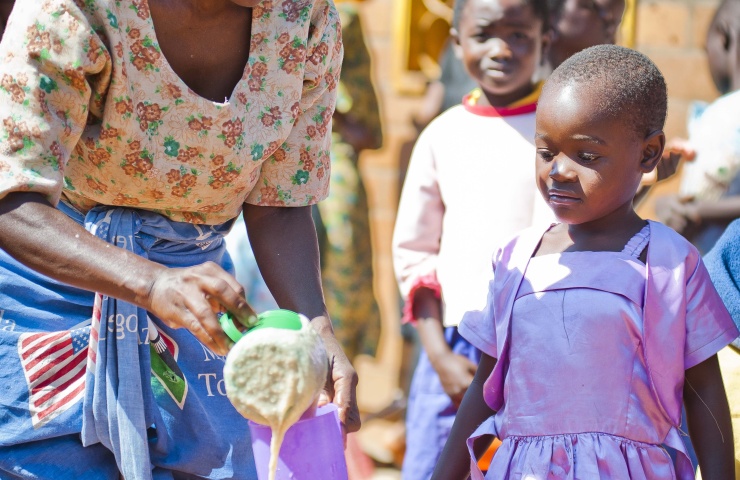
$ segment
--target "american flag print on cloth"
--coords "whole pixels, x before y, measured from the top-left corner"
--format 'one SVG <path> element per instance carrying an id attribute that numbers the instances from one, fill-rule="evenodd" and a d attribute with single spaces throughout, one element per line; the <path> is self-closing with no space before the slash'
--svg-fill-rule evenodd
<path id="1" fill-rule="evenodd" d="M 18 352 L 29 391 L 29 407 L 34 428 L 38 428 L 65 412 L 83 398 L 85 389 L 85 375 L 90 334 L 90 320 L 71 330 L 52 332 L 25 333 L 20 336 L 18 342 Z"/>
<path id="2" fill-rule="evenodd" d="M 85 377 L 86 369 L 94 366 L 101 313 L 102 296 L 96 292 L 92 318 L 66 331 L 31 333 L 22 334 L 18 341 L 18 352 L 29 390 L 29 407 L 33 428 L 39 428 L 67 410 L 83 398 L 85 390 Z M 89 347 L 92 338 L 94 340 L 93 347 Z"/>
<path id="3" fill-rule="evenodd" d="M 90 339 L 90 347 L 88 352 L 87 365 L 87 370 L 91 372 L 95 372 L 94 368 L 96 360 L 98 347 L 99 334 L 101 318 L 102 304 L 102 295 L 96 292 L 94 299 L 93 312 L 91 320 Z"/>

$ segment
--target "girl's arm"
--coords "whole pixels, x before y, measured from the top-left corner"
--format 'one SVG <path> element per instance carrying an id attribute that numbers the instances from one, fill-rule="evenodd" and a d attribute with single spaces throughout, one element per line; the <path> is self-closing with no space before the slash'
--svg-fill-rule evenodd
<path id="1" fill-rule="evenodd" d="M 687 370 L 685 374 L 684 399 L 687 414 L 690 437 L 698 458 L 703 478 L 715 480 L 734 480 L 735 471 L 734 462 L 734 444 L 730 412 L 717 357 L 716 355 Z"/>
<path id="2" fill-rule="evenodd" d="M 455 406 L 459 407 L 476 371 L 476 365 L 466 357 L 456 354 L 450 349 L 444 336 L 444 328 L 441 318 L 441 303 L 432 290 L 427 288 L 421 288 L 416 291 L 413 300 L 413 313 L 422 346 L 428 357 L 432 366 L 439 376 L 444 391 L 450 398 Z"/>
<path id="3" fill-rule="evenodd" d="M 483 353 L 472 383 L 466 393 L 454 422 L 451 432 L 433 473 L 432 480 L 460 480 L 467 479 L 470 472 L 470 457 L 466 443 L 468 438 L 482 422 L 495 413 L 484 401 L 483 392 L 484 383 L 490 375 L 496 363 L 496 359 Z"/>

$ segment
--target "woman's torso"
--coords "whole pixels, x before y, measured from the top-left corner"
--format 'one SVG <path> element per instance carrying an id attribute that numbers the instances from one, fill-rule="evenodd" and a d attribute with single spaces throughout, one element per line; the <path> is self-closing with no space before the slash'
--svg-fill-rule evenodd
<path id="1" fill-rule="evenodd" d="M 328 167 L 322 159 L 323 142 L 333 105 L 320 106 L 299 132 L 292 132 L 309 104 L 304 97 L 326 68 L 326 83 L 333 91 L 335 82 L 327 66 L 341 47 L 328 2 L 266 1 L 252 9 L 250 32 L 247 18 L 235 18 L 229 30 L 206 44 L 213 51 L 204 73 L 183 60 L 185 50 L 199 42 L 190 38 L 178 43 L 176 35 L 186 35 L 186 23 L 155 13 L 159 33 L 155 30 L 148 1 L 80 4 L 67 0 L 43 5 L 41 16 L 33 8 L 18 4 L 10 22 L 33 23 L 23 15 L 38 17 L 24 38 L 4 38 L 3 52 L 26 51 L 43 58 L 50 55 L 61 72 L 57 77 L 41 81 L 41 87 L 24 83 L 22 74 L 9 79 L 22 88 L 31 106 L 40 105 L 45 110 L 23 112 L 30 117 L 42 115 L 47 122 L 62 122 L 63 135 L 75 136 L 78 128 L 83 128 L 78 142 L 69 148 L 69 160 L 64 168 L 64 198 L 83 213 L 98 204 L 128 206 L 155 211 L 180 222 L 219 224 L 237 216 L 244 202 L 275 205 L 312 203 L 311 199 L 325 195 L 322 178 L 328 178 Z M 66 146 L 57 143 L 45 148 L 58 159 L 64 158 Z M 270 164 L 270 179 L 264 179 L 264 166 Z M 86 83 L 91 91 L 88 103 L 83 93 Z M 209 99 L 190 89 L 188 82 L 197 87 Z M 43 165 L 37 174 L 44 176 L 48 167 Z M 91 64 L 97 74 L 85 73 Z M 224 43 L 235 43 L 227 53 Z M 172 54 L 173 64 L 164 55 Z M 312 45 L 310 35 L 318 38 Z"/>

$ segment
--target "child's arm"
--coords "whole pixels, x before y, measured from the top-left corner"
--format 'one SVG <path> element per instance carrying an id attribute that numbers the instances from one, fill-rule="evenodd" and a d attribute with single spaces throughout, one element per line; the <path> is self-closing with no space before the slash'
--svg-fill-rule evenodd
<path id="1" fill-rule="evenodd" d="M 472 381 L 476 370 L 476 365 L 464 356 L 455 354 L 448 345 L 444 336 L 444 329 L 441 319 L 441 303 L 432 290 L 427 288 L 421 288 L 416 291 L 413 301 L 413 313 L 422 346 L 427 354 L 431 364 L 439 376 L 443 388 L 456 407 L 459 407 L 464 395 Z"/>
<path id="2" fill-rule="evenodd" d="M 484 383 L 490 375 L 496 363 L 496 359 L 483 353 L 472 383 L 466 393 L 454 422 L 452 429 L 432 476 L 432 480 L 448 480 L 467 479 L 470 472 L 470 457 L 466 444 L 468 438 L 482 422 L 495 413 L 484 401 L 483 392 Z"/>
<path id="3" fill-rule="evenodd" d="M 734 464 L 734 448 L 732 426 L 728 403 L 716 354 L 701 363 L 687 370 L 685 374 L 684 397 L 690 436 L 698 458 L 703 478 L 715 480 L 734 480 L 735 469 Z"/>
<path id="4" fill-rule="evenodd" d="M 673 176 L 676 172 L 682 160 L 693 161 L 695 157 L 696 152 L 686 139 L 677 138 L 668 142 L 665 147 L 661 159 L 653 171 L 644 175 L 633 201 L 634 205 L 639 205 L 645 198 L 653 185 Z"/>

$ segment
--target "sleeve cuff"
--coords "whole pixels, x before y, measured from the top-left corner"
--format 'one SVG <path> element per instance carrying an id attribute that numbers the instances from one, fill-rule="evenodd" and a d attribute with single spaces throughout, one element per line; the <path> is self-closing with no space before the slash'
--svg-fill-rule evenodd
<path id="1" fill-rule="evenodd" d="M 441 287 L 434 274 L 429 274 L 419 278 L 412 286 L 407 297 L 403 308 L 402 323 L 408 323 L 415 324 L 416 320 L 413 314 L 414 300 L 416 292 L 421 289 L 425 288 L 433 291 L 437 299 L 441 299 Z"/>
<path id="2" fill-rule="evenodd" d="M 476 330 L 470 326 L 470 320 L 466 321 L 466 317 L 470 314 L 466 314 L 466 315 L 458 326 L 458 332 L 462 337 L 479 350 L 493 358 L 498 358 L 498 354 L 496 344 L 491 342 L 489 338 L 487 338 Z"/>
<path id="3" fill-rule="evenodd" d="M 733 325 L 720 334 L 718 337 L 698 349 L 693 351 L 685 356 L 684 365 L 685 370 L 697 365 L 718 352 L 738 337 L 738 331 L 737 327 Z"/>

